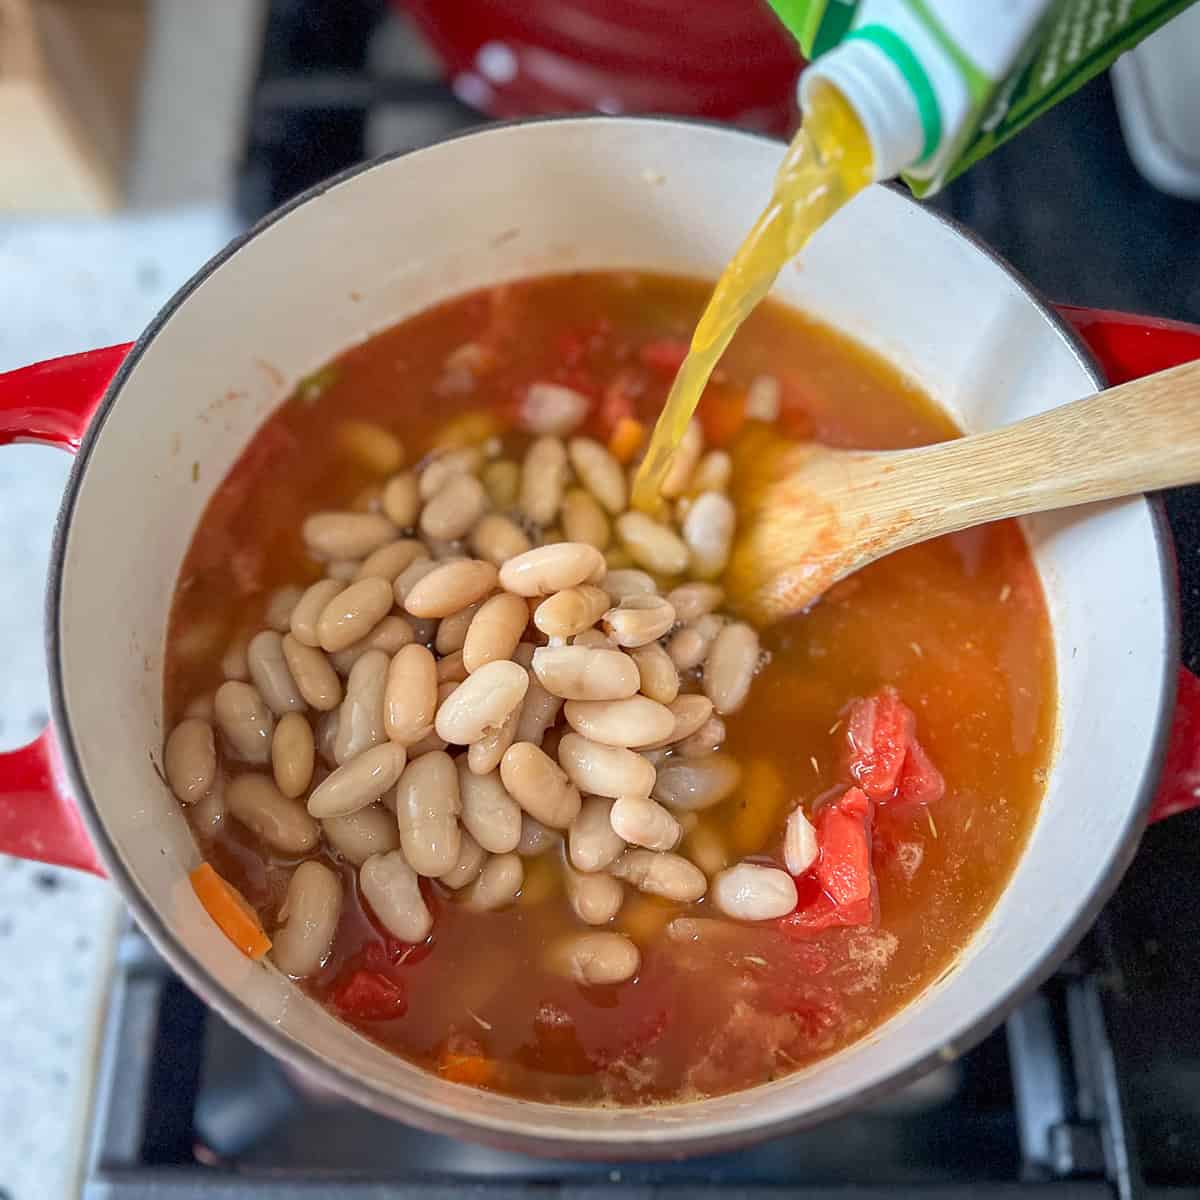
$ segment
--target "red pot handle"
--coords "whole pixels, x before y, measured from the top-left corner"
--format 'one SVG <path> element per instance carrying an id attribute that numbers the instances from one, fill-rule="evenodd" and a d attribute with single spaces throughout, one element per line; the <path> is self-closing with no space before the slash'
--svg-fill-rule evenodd
<path id="1" fill-rule="evenodd" d="M 52 728 L 47 728 L 35 741 L 15 751 L 0 754 L 0 853 L 104 873 L 67 789 Z M 0 445 L 23 442 L 53 445 L 74 453 L 107 387 L 130 347 L 126 344 L 41 362 L 0 376 Z"/>

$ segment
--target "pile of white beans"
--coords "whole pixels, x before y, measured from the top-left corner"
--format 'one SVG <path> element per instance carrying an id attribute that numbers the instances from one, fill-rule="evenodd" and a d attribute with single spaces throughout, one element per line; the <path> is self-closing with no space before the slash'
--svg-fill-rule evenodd
<path id="1" fill-rule="evenodd" d="M 383 927 L 404 943 L 422 942 L 433 925 L 418 879 L 435 878 L 472 911 L 492 911 L 514 903 L 522 889 L 525 859 L 554 849 L 561 855 L 566 897 L 584 929 L 545 948 L 545 967 L 584 984 L 616 983 L 635 976 L 641 956 L 633 940 L 608 930 L 630 888 L 679 902 L 708 901 L 729 918 L 758 921 L 787 914 L 797 903 L 793 878 L 781 868 L 746 862 L 708 874 L 677 849 L 699 812 L 728 799 L 739 786 L 740 768 L 722 749 L 725 716 L 743 706 L 762 657 L 756 630 L 722 614 L 721 575 L 736 525 L 728 454 L 705 450 L 699 424 L 691 426 L 663 488 L 672 516 L 663 522 L 627 509 L 630 477 L 602 443 L 564 435 L 582 414 L 569 391 L 548 383 L 531 388 L 526 420 L 536 434 L 521 462 L 501 456 L 499 441 L 445 451 L 387 479 L 374 511 L 318 512 L 302 525 L 305 545 L 327 576 L 306 588 L 283 588 L 270 599 L 264 629 L 223 658 L 225 681 L 213 695 L 196 699 L 165 743 L 165 773 L 178 800 L 227 813 L 294 868 L 272 937 L 274 962 L 294 978 L 316 972 L 330 953 L 343 901 L 341 878 L 318 858 L 321 844 L 357 868 L 360 892 Z M 786 831 L 787 866 L 803 869 L 816 853 L 810 827 L 798 809 Z"/>

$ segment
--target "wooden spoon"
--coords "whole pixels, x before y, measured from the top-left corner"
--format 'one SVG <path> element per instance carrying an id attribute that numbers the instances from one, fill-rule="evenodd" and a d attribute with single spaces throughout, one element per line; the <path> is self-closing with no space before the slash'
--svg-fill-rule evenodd
<path id="1" fill-rule="evenodd" d="M 766 430 L 751 436 L 739 451 L 734 497 L 739 509 L 739 531 L 725 581 L 732 599 L 750 618 L 764 624 L 804 609 L 837 581 L 882 556 L 921 541 L 978 524 L 1200 481 L 1200 360 L 1136 380 L 996 430 L 919 448 L 884 452 L 841 451 L 815 445 L 782 444 Z"/>

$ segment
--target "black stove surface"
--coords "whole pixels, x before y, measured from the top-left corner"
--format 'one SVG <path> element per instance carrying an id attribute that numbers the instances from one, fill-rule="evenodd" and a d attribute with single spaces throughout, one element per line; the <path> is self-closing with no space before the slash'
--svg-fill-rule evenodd
<path id="1" fill-rule="evenodd" d="M 718 1196 L 760 1200 L 825 1197 L 1038 1196 L 1062 1198 L 1200 1195 L 1200 893 L 1200 810 L 1150 829 L 1130 871 L 1086 941 L 1056 976 L 979 1046 L 884 1102 L 816 1128 L 735 1153 L 677 1163 L 594 1165 L 528 1158 L 412 1130 L 311 1090 L 201 1005 L 132 928 L 123 940 L 108 1022 L 84 1200 L 280 1200 L 319 1196 L 328 1200 L 569 1198 Z M 935 203 L 978 231 L 1052 298 L 1200 321 L 1200 207 L 1161 196 L 1141 181 L 1125 154 L 1107 81 L 1098 79 L 955 183 Z M 481 119 L 449 94 L 420 45 L 380 0 L 346 0 L 334 7 L 301 0 L 272 0 L 239 181 L 242 212 L 251 221 L 310 184 L 369 155 L 425 142 Z M 1185 662 L 1200 668 L 1200 489 L 1183 489 L 1165 498 L 1180 557 Z"/>

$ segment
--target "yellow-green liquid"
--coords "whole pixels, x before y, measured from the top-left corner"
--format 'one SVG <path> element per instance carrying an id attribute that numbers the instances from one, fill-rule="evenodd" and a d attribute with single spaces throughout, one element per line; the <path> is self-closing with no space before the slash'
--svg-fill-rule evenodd
<path id="1" fill-rule="evenodd" d="M 661 506 L 661 483 L 714 368 L 742 322 L 767 294 L 781 269 L 832 215 L 872 181 L 872 157 L 868 138 L 852 109 L 836 89 L 820 82 L 811 95 L 803 124 L 789 148 L 775 180 L 772 198 L 722 274 L 692 336 L 689 351 L 675 379 L 637 475 L 632 495 L 633 506 L 653 514 Z"/>

